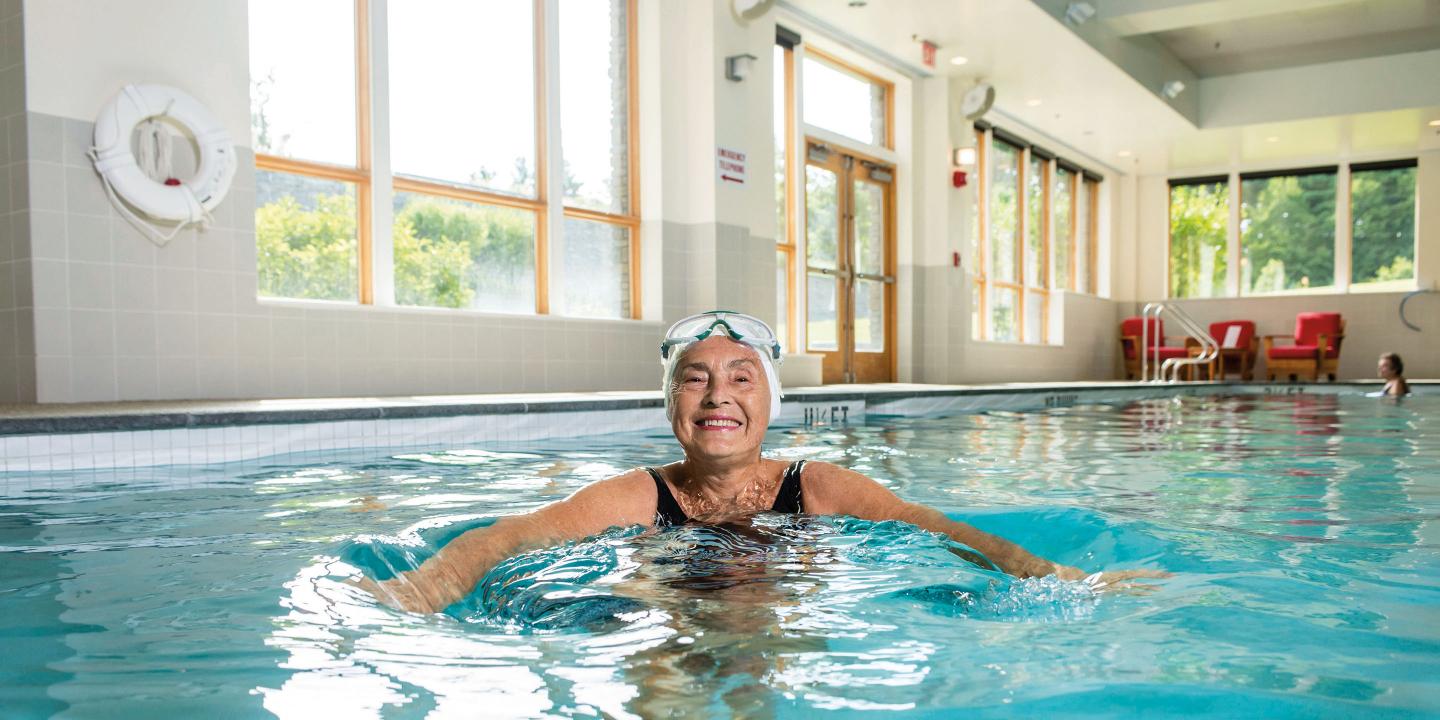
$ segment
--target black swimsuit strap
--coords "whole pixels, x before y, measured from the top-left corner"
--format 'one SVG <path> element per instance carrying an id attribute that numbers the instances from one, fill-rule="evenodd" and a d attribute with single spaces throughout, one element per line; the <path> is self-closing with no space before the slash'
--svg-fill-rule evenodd
<path id="1" fill-rule="evenodd" d="M 689 519 L 674 497 L 665 481 L 657 470 L 651 467 L 646 467 L 645 469 L 652 477 L 656 485 L 657 497 L 655 527 L 663 527 L 685 524 Z"/>
<path id="2" fill-rule="evenodd" d="M 799 514 L 803 512 L 801 476 L 806 460 L 797 460 L 787 467 L 782 477 L 782 481 L 771 511 L 787 514 Z M 646 472 L 650 474 L 656 485 L 657 497 L 655 527 L 665 527 L 685 524 L 689 519 L 673 495 L 660 473 L 654 467 L 645 467 Z"/>
<path id="3" fill-rule="evenodd" d="M 786 469 L 782 478 L 782 482 L 771 511 L 788 514 L 798 514 L 803 512 L 801 474 L 806 461 L 801 459 L 791 463 Z"/>

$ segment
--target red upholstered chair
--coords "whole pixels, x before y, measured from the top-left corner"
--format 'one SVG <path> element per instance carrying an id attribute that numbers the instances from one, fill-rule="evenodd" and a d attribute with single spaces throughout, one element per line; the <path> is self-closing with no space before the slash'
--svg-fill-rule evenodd
<path id="1" fill-rule="evenodd" d="M 1232 320 L 1213 323 L 1209 325 L 1208 331 L 1220 347 L 1217 363 L 1218 370 L 1214 379 L 1224 380 L 1230 372 L 1235 372 L 1245 381 L 1253 380 L 1253 369 L 1256 363 L 1259 341 L 1257 337 L 1255 322 L 1246 320 Z M 1233 339 L 1231 327 L 1237 327 Z M 1226 344 L 1227 338 L 1231 338 L 1234 343 Z"/>
<path id="2" fill-rule="evenodd" d="M 1339 313 L 1298 313 L 1293 339 L 1293 345 L 1285 346 L 1274 345 L 1275 339 L 1288 339 L 1284 336 L 1267 335 L 1263 338 L 1267 367 L 1267 378 L 1273 381 L 1277 375 L 1293 378 L 1308 376 L 1311 381 L 1316 381 L 1323 373 L 1333 382 L 1336 378 L 1341 345 L 1344 335 L 1345 322 Z"/>
<path id="3" fill-rule="evenodd" d="M 1139 351 L 1141 346 L 1143 325 L 1141 317 L 1130 317 L 1120 323 L 1120 341 L 1122 348 L 1122 356 L 1127 380 L 1140 378 L 1140 358 Z M 1164 346 L 1163 322 L 1156 318 L 1150 318 L 1145 321 L 1150 325 L 1148 339 L 1150 348 L 1147 362 L 1153 362 L 1157 346 L 1161 363 L 1167 359 L 1188 357 L 1188 350 L 1184 347 Z"/>

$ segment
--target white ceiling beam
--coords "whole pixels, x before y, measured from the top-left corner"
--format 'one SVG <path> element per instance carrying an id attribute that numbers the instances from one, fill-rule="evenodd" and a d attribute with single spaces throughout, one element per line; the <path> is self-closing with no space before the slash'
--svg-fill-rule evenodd
<path id="1" fill-rule="evenodd" d="M 1440 107 L 1440 81 L 1433 70 L 1440 65 L 1440 50 L 1427 51 L 1205 78 L 1201 79 L 1198 87 L 1200 128 L 1212 128 L 1415 108 Z"/>
<path id="2" fill-rule="evenodd" d="M 1115 33 L 1121 36 L 1141 35 L 1265 16 L 1354 3 L 1361 0 L 1109 0 L 1105 2 L 1089 1 L 1098 6 L 1098 14 Z"/>

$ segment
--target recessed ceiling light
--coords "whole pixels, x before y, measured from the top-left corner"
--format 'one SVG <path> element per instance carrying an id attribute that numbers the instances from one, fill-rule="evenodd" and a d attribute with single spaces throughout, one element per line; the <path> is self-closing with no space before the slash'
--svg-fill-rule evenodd
<path id="1" fill-rule="evenodd" d="M 1429 121 L 1428 125 L 1432 127 L 1440 127 L 1440 119 Z"/>
<path id="2" fill-rule="evenodd" d="M 1276 143 L 1281 139 L 1277 136 L 1269 136 L 1265 138 L 1265 142 L 1272 143 Z"/>
<path id="3" fill-rule="evenodd" d="M 1116 154 L 1120 157 L 1130 157 L 1133 153 L 1129 150 L 1121 150 Z"/>
<path id="4" fill-rule="evenodd" d="M 955 56 L 950 59 L 950 63 L 954 65 L 963 65 L 968 62 L 968 58 L 961 56 Z"/>
<path id="5" fill-rule="evenodd" d="M 1037 98 L 1027 99 L 1026 104 L 1027 106 L 1034 107 L 1038 106 L 1042 104 L 1042 100 Z"/>

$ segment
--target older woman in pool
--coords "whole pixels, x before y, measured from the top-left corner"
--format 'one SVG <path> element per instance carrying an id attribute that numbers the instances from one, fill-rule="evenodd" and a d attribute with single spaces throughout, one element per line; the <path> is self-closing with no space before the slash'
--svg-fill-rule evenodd
<path id="1" fill-rule="evenodd" d="M 658 527 L 687 522 L 732 522 L 763 511 L 798 512 L 817 515 L 846 515 L 873 521 L 898 520 L 945 535 L 984 554 L 1004 572 L 1021 578 L 1054 575 L 1070 580 L 1086 578 L 1087 572 L 1037 557 L 1016 544 L 951 519 L 933 508 L 907 502 L 863 474 L 822 462 L 786 462 L 761 457 L 761 445 L 770 422 L 779 415 L 779 388 L 774 366 L 780 352 L 772 331 L 760 320 L 737 313 L 714 311 L 683 320 L 672 327 L 662 345 L 667 414 L 684 459 L 662 467 L 638 469 L 586 486 L 568 498 L 524 515 L 504 517 L 487 527 L 471 530 L 453 540 L 417 569 L 380 583 L 365 578 L 358 583 L 388 604 L 411 611 L 437 612 L 469 594 L 492 567 L 516 554 L 598 534 L 616 525 Z M 1101 584 L 1136 577 L 1157 577 L 1165 573 L 1141 570 L 1104 573 Z"/>

